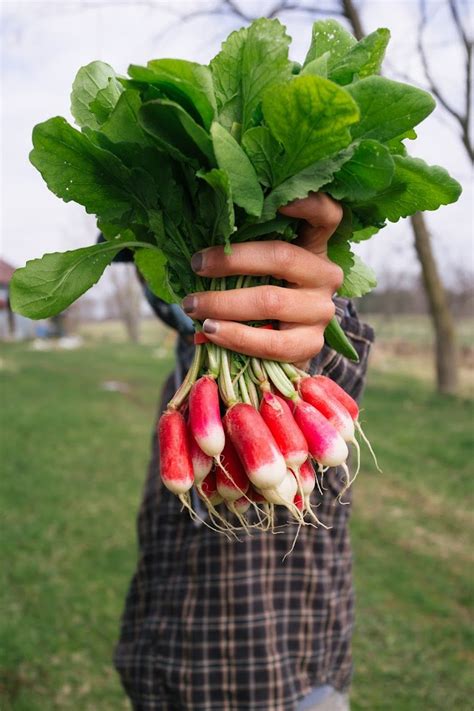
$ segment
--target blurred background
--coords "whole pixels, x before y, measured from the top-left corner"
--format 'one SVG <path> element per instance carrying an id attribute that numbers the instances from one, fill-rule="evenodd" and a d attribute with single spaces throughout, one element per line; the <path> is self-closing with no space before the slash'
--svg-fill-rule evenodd
<path id="1" fill-rule="evenodd" d="M 53 115 L 69 116 L 69 93 L 77 68 L 99 58 L 120 72 L 155 57 L 181 57 L 207 63 L 229 33 L 261 15 L 278 17 L 288 28 L 295 60 L 304 58 L 314 20 L 333 16 L 359 37 L 383 25 L 392 31 L 384 72 L 391 78 L 413 83 L 434 93 L 439 105 L 409 148 L 413 154 L 446 167 L 465 189 L 457 204 L 392 225 L 358 250 L 380 277 L 377 290 L 357 303 L 363 318 L 377 330 L 362 416 L 385 473 L 377 473 L 368 458 L 356 485 L 352 521 L 357 599 L 353 709 L 403 711 L 472 709 L 473 692 L 472 462 L 473 458 L 474 332 L 471 94 L 473 3 L 468 0 L 185 0 L 44 0 L 1 2 L 2 80 L 0 298 L 0 342 L 2 491 L 0 623 L 0 707 L 3 711 L 90 710 L 113 711 L 128 707 L 110 662 L 121 610 L 136 556 L 134 521 L 140 498 L 159 386 L 173 365 L 175 333 L 156 320 L 145 301 L 131 265 L 112 264 L 101 282 L 58 318 L 36 323 L 10 313 L 7 290 L 14 268 L 41 254 L 91 244 L 98 238 L 94 220 L 73 203 L 65 204 L 52 195 L 28 161 L 33 125 Z"/>

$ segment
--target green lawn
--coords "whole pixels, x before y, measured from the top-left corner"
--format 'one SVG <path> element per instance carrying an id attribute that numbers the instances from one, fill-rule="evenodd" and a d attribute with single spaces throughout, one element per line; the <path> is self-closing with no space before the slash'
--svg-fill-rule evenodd
<path id="1" fill-rule="evenodd" d="M 152 420 L 161 381 L 172 365 L 166 350 L 147 337 L 145 345 L 134 346 L 112 339 L 105 343 L 90 339 L 79 351 L 34 352 L 26 345 L 2 345 L 1 474 L 1 555 L 0 710 L 5 711 L 115 711 L 128 708 L 110 661 L 123 600 L 136 557 L 134 521 L 147 461 Z M 473 418 L 471 401 L 435 396 L 426 382 L 374 368 L 364 405 L 368 430 L 385 472 L 379 475 L 368 461 L 355 486 L 356 504 L 352 521 L 357 592 L 357 631 L 355 641 L 354 708 L 375 711 L 463 711 L 472 708 L 473 683 L 467 667 L 473 656 L 469 610 L 473 594 L 469 543 L 472 539 L 471 433 Z M 105 381 L 121 383 L 120 392 L 104 389 Z"/>

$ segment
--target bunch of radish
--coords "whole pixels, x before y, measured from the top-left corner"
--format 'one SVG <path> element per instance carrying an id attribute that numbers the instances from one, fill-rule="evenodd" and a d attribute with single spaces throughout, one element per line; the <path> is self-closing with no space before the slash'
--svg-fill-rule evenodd
<path id="1" fill-rule="evenodd" d="M 209 343 L 197 345 L 193 363 L 183 383 L 171 401 L 158 426 L 161 477 L 165 486 L 179 498 L 185 508 L 195 517 L 190 492 L 193 486 L 207 509 L 214 526 L 221 530 L 250 527 L 245 515 L 249 509 L 255 509 L 257 521 L 250 526 L 266 529 L 273 525 L 274 506 L 285 506 L 299 523 L 320 523 L 310 504 L 310 496 L 316 485 L 321 486 L 317 476 L 330 467 L 341 467 L 345 475 L 345 485 L 338 497 L 339 501 L 357 474 L 361 452 L 355 436 L 357 430 L 365 440 L 358 418 L 358 405 L 337 383 L 322 375 L 312 377 L 292 365 L 242 356 L 240 372 L 232 373 L 229 353 Z M 348 470 L 349 443 L 356 447 L 357 469 L 352 479 Z M 222 503 L 236 516 L 237 525 L 232 524 L 232 517 L 224 518 L 216 507 Z M 203 360 L 207 354 L 207 368 L 203 368 Z"/>

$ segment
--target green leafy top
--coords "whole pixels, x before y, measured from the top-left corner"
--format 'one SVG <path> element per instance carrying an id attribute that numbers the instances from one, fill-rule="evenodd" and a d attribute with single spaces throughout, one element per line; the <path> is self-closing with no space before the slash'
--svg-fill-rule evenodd
<path id="1" fill-rule="evenodd" d="M 345 219 L 329 243 L 329 256 L 344 269 L 345 278 L 340 293 L 349 297 L 362 295 L 375 286 L 375 275 L 352 253 L 351 244 L 372 237 L 388 222 L 456 201 L 462 188 L 444 169 L 407 156 L 404 140 L 416 137 L 414 129 L 434 108 L 433 98 L 421 89 L 378 76 L 390 34 L 386 28 L 377 30 L 359 42 L 333 19 L 314 23 L 310 47 L 302 68 L 288 58 L 290 39 L 279 20 L 260 19 L 229 36 L 209 66 L 178 59 L 153 59 L 145 67 L 130 65 L 127 77 L 120 77 L 104 62 L 93 62 L 79 70 L 73 84 L 70 109 L 80 131 L 58 116 L 34 127 L 31 160 L 51 190 L 65 201 L 76 201 L 96 217 L 107 242 L 62 254 L 48 254 L 16 271 L 10 288 L 13 309 L 35 319 L 59 313 L 89 288 L 124 245 L 135 250 L 135 263 L 152 290 L 162 298 L 176 301 L 191 291 L 207 288 L 208 284 L 195 276 L 189 265 L 194 251 L 220 243 L 230 250 L 232 242 L 254 239 L 294 239 L 298 226 L 296 221 L 278 214 L 279 207 L 321 189 L 343 203 Z"/>

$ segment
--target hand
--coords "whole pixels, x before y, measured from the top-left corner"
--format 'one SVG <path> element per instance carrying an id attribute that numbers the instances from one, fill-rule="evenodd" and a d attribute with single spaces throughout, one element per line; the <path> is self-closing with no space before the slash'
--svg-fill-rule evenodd
<path id="1" fill-rule="evenodd" d="M 232 255 L 225 255 L 223 247 L 213 247 L 194 254 L 191 264 L 194 271 L 202 277 L 224 277 L 234 275 L 269 275 L 287 282 L 287 287 L 268 285 L 218 292 L 205 292 L 188 295 L 183 301 L 183 309 L 193 319 L 204 321 L 203 330 L 210 341 L 225 348 L 261 358 L 295 363 L 302 367 L 323 348 L 324 330 L 336 311 L 331 297 L 342 284 L 343 276 L 342 270 L 327 258 L 327 242 L 336 229 L 342 217 L 342 207 L 324 193 L 314 193 L 304 199 L 298 200 L 280 209 L 282 214 L 304 220 L 297 239 L 292 244 L 280 240 L 239 243 L 232 246 Z M 268 330 L 251 327 L 238 321 L 279 320 L 281 330 Z"/>

